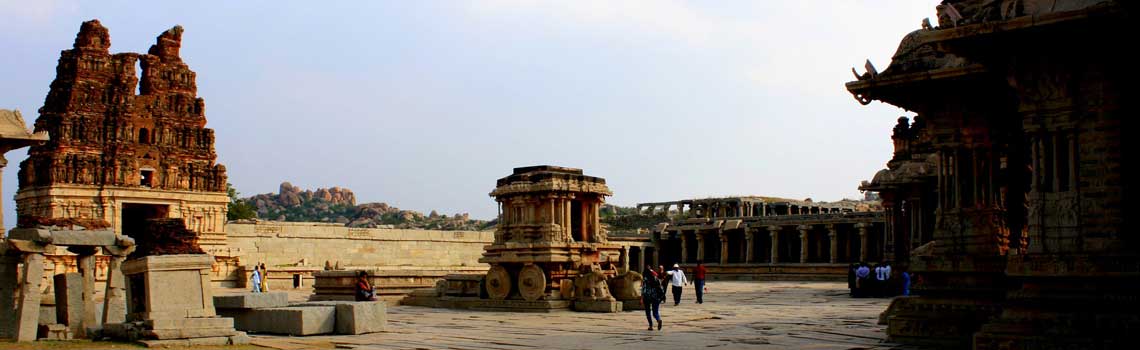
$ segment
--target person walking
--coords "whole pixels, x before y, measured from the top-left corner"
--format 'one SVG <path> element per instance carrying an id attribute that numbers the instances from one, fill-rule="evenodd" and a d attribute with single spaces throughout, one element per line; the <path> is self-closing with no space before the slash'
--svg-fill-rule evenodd
<path id="1" fill-rule="evenodd" d="M 269 291 L 268 281 L 269 283 L 267 266 L 263 263 L 261 263 L 260 266 L 262 282 L 260 287 L 262 287 L 260 291 L 264 293 Z"/>
<path id="2" fill-rule="evenodd" d="M 642 292 L 642 304 L 644 307 L 647 320 L 649 324 L 648 330 L 653 330 L 653 320 L 656 319 L 658 331 L 662 328 L 662 321 L 659 312 L 660 304 L 664 298 L 664 294 L 661 288 L 661 281 L 657 272 L 653 270 L 651 266 L 646 265 L 643 276 Z"/>
<path id="3" fill-rule="evenodd" d="M 695 287 L 696 293 L 696 304 L 703 304 L 703 297 L 705 285 L 705 279 L 707 271 L 706 267 L 703 265 L 703 261 L 698 260 L 694 273 L 693 283 Z"/>
<path id="4" fill-rule="evenodd" d="M 261 284 L 262 280 L 260 270 L 256 264 L 251 275 L 250 281 L 252 285 L 252 293 L 261 293 Z"/>
<path id="5" fill-rule="evenodd" d="M 675 306 L 679 305 L 684 286 L 688 284 L 687 280 L 684 273 L 678 264 L 674 264 L 673 270 L 669 272 L 672 289 L 672 293 L 675 304 L 673 305 Z"/>

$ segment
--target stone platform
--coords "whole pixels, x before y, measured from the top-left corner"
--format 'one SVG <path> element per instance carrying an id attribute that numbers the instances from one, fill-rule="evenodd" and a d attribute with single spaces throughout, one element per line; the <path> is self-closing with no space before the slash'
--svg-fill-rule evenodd
<path id="1" fill-rule="evenodd" d="M 573 302 L 566 300 L 541 300 L 537 301 L 481 299 L 477 297 L 452 297 L 448 296 L 438 297 L 417 292 L 413 293 L 401 300 L 400 305 L 419 306 L 438 308 L 484 311 L 531 312 L 548 312 L 570 310 Z"/>
<path id="2" fill-rule="evenodd" d="M 415 290 L 435 287 L 436 283 L 449 274 L 462 273 L 481 273 L 487 269 L 480 267 L 469 268 L 433 269 L 401 270 L 373 269 L 367 270 L 378 299 L 388 301 L 396 301 Z M 358 270 L 332 270 L 314 272 L 313 294 L 308 299 L 314 301 L 354 301 L 354 292 Z"/>
<path id="3" fill-rule="evenodd" d="M 434 349 L 621 349 L 642 348 L 659 350 L 670 349 L 868 349 L 914 349 L 884 342 L 883 326 L 876 325 L 879 313 L 886 309 L 891 299 L 849 298 L 845 283 L 795 282 L 726 282 L 709 282 L 711 293 L 705 294 L 705 304 L 696 304 L 691 288 L 686 289 L 680 306 L 673 306 L 671 299 L 659 309 L 664 322 L 663 331 L 647 331 L 644 312 L 588 313 L 554 310 L 548 313 L 525 313 L 501 311 L 470 311 L 400 305 L 388 307 L 388 326 L 385 332 L 353 336 L 312 336 L 303 338 L 253 335 L 253 344 L 294 349 L 343 347 L 360 350 L 429 348 Z"/>
<path id="4" fill-rule="evenodd" d="M 615 313 L 623 311 L 623 304 L 621 301 L 611 300 L 597 300 L 593 301 L 573 301 L 573 310 L 583 312 L 608 313 Z"/>
<path id="5" fill-rule="evenodd" d="M 295 303 L 289 303 L 290 294 L 283 292 L 271 292 L 269 293 L 238 293 L 215 296 L 214 301 L 218 314 L 233 318 L 234 327 L 240 330 L 249 332 L 298 336 L 306 336 L 322 334 L 338 334 L 355 335 L 383 331 L 386 323 L 386 303 L 382 301 L 359 302 L 351 301 L 314 301 Z"/>

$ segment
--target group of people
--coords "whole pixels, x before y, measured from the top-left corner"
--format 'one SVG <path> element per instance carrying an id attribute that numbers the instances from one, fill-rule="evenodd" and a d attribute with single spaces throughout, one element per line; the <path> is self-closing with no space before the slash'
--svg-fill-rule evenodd
<path id="1" fill-rule="evenodd" d="M 250 280 L 252 287 L 252 293 L 258 293 L 267 292 L 269 291 L 267 275 L 267 269 L 264 263 L 255 264 Z"/>
<path id="2" fill-rule="evenodd" d="M 648 330 L 653 330 L 655 319 L 658 331 L 662 329 L 662 322 L 659 311 L 661 303 L 665 301 L 666 295 L 665 287 L 670 285 L 675 306 L 680 304 L 683 288 L 690 283 L 679 264 L 674 264 L 672 270 L 666 271 L 663 265 L 654 270 L 651 265 L 646 265 L 643 275 L 642 292 L 642 303 L 644 307 L 648 324 Z M 696 287 L 696 304 L 702 304 L 705 287 L 705 276 L 707 271 L 702 262 L 698 261 L 694 272 L 692 284 Z"/>
<path id="3" fill-rule="evenodd" d="M 907 272 L 897 274 L 893 272 L 889 262 L 880 263 L 872 266 L 864 262 L 851 264 L 848 274 L 848 286 L 850 290 L 850 295 L 854 297 L 890 297 L 898 295 L 909 295 L 911 274 Z"/>

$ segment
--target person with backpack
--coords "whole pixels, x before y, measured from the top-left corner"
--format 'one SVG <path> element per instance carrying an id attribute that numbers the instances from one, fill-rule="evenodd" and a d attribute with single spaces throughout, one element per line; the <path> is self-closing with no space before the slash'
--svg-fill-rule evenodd
<path id="1" fill-rule="evenodd" d="M 657 272 L 653 270 L 651 266 L 647 265 L 643 273 L 643 282 L 641 291 L 642 295 L 642 303 L 644 307 L 647 320 L 649 324 L 648 330 L 653 330 L 653 320 L 656 319 L 658 331 L 662 328 L 662 321 L 659 313 L 660 305 L 664 298 L 664 294 L 661 285 L 661 280 Z"/>

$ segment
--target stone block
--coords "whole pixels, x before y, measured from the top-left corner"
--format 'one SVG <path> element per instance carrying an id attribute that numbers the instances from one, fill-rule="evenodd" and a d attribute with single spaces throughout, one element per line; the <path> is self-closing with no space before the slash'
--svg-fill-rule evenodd
<path id="1" fill-rule="evenodd" d="M 252 340 L 245 332 L 237 331 L 235 334 L 229 337 L 230 340 L 229 345 L 243 345 L 250 344 Z"/>
<path id="2" fill-rule="evenodd" d="M 56 231 L 52 231 L 52 243 L 56 245 L 67 246 L 112 246 L 116 245 L 117 236 L 114 231 L 106 230 L 97 231 L 91 230 L 60 230 Z"/>
<path id="3" fill-rule="evenodd" d="M 64 273 L 53 276 L 54 287 L 55 311 L 55 321 L 68 327 L 72 334 L 80 334 L 84 309 L 83 300 L 83 279 L 80 273 Z"/>
<path id="4" fill-rule="evenodd" d="M 122 340 L 134 341 L 141 337 L 142 326 L 137 322 L 132 323 L 112 323 L 103 325 L 102 335 L 106 337 Z"/>
<path id="5" fill-rule="evenodd" d="M 46 243 L 63 246 L 108 246 L 115 245 L 117 236 L 113 231 L 105 230 L 96 231 L 94 230 L 57 230 L 51 231 L 44 229 L 22 228 L 11 229 L 8 237 L 12 239 L 25 240 Z"/>
<path id="6" fill-rule="evenodd" d="M 386 303 L 382 301 L 377 301 L 373 302 L 360 302 L 342 303 L 335 306 L 336 314 L 335 330 L 337 334 L 348 334 L 352 335 L 379 332 L 385 330 L 386 320 Z"/>
<path id="7" fill-rule="evenodd" d="M 52 324 L 48 325 L 39 325 L 38 334 L 38 339 L 59 340 L 67 340 L 72 339 L 73 334 L 66 325 L 60 324 Z"/>
<path id="8" fill-rule="evenodd" d="M 12 228 L 7 235 L 8 239 L 30 241 L 44 243 L 51 243 L 51 231 L 47 229 L 27 228 Z"/>
<path id="9" fill-rule="evenodd" d="M 622 302 L 617 301 L 596 300 L 598 301 L 573 301 L 573 307 L 575 311 L 586 312 L 613 313 L 620 312 L 622 311 Z"/>
<path id="10" fill-rule="evenodd" d="M 147 329 L 159 330 L 188 329 L 227 328 L 234 329 L 234 322 L 233 318 L 223 317 L 209 317 L 205 318 L 181 318 L 167 319 L 149 320 L 143 322 Z"/>
<path id="11" fill-rule="evenodd" d="M 644 306 L 642 303 L 641 299 L 636 299 L 632 300 L 619 300 L 622 304 L 622 311 L 645 310 Z"/>
<path id="12" fill-rule="evenodd" d="M 138 342 L 149 348 L 163 348 L 172 347 L 187 348 L 199 346 L 220 346 L 229 345 L 231 341 L 229 336 L 222 337 L 213 337 L 203 338 L 181 339 L 155 340 L 141 340 Z"/>
<path id="13" fill-rule="evenodd" d="M 336 319 L 336 308 L 332 306 L 306 306 L 302 307 L 273 308 L 263 309 L 253 309 L 246 311 L 239 317 L 235 317 L 236 326 L 238 330 L 257 333 L 284 334 L 296 336 L 326 334 L 330 334 L 335 331 Z"/>
<path id="14" fill-rule="evenodd" d="M 20 291 L 17 303 L 16 327 L 14 334 L 16 342 L 28 342 L 36 340 L 40 315 L 40 304 L 42 297 L 40 287 L 43 271 L 44 256 L 40 254 L 24 254 L 22 280 L 19 281 Z"/>
<path id="15" fill-rule="evenodd" d="M 215 309 L 247 309 L 270 308 L 283 307 L 288 306 L 288 294 L 285 292 L 270 292 L 266 293 L 248 293 L 223 295 L 213 296 Z"/>
<path id="16" fill-rule="evenodd" d="M 214 259 L 210 255 L 202 254 L 149 256 L 124 262 L 122 266 L 123 273 L 127 278 L 127 299 L 132 301 L 128 306 L 128 320 L 173 319 L 191 317 L 208 317 L 216 315 L 213 305 L 210 281 L 211 267 Z M 133 295 L 141 292 L 142 296 Z"/>
<path id="17" fill-rule="evenodd" d="M 57 313 L 56 309 L 56 305 L 52 304 L 41 304 L 39 310 L 38 325 L 43 325 L 56 324 Z M 49 299 L 55 299 L 49 295 L 45 296 L 41 296 L 45 302 Z"/>
<path id="18" fill-rule="evenodd" d="M 150 339 L 188 339 L 199 338 L 222 337 L 226 337 L 234 335 L 235 331 L 233 327 L 224 327 L 220 328 L 198 328 L 176 329 L 151 330 L 143 332 L 144 337 Z"/>

